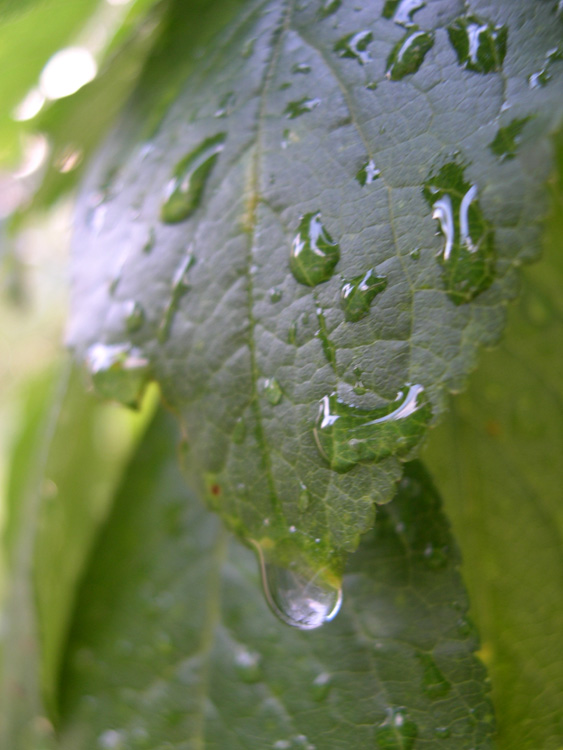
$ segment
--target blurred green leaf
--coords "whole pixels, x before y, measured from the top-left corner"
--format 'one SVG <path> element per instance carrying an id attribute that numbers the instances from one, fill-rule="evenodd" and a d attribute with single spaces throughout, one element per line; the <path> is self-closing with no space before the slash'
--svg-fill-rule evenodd
<path id="1" fill-rule="evenodd" d="M 463 570 L 471 596 L 473 611 L 483 639 L 483 656 L 490 668 L 499 728 L 499 750 L 559 750 L 563 745 L 563 465 L 563 296 L 563 137 L 559 141 L 559 177 L 554 192 L 553 212 L 547 226 L 542 262 L 525 270 L 520 301 L 510 310 L 507 334 L 499 349 L 484 356 L 479 370 L 471 377 L 468 392 L 452 401 L 449 416 L 431 438 L 425 455 L 445 499 L 447 509 L 464 554 Z"/>
<path id="2" fill-rule="evenodd" d="M 465 747 L 488 748 L 493 719 L 482 666 L 472 654 L 477 642 L 466 616 L 467 601 L 457 570 L 459 560 L 435 492 L 420 464 L 410 464 L 395 501 L 380 512 L 375 529 L 366 536 L 357 554 L 351 557 L 345 578 L 343 610 L 333 622 L 312 633 L 285 627 L 268 611 L 260 590 L 256 557 L 227 533 L 219 520 L 186 490 L 177 462 L 178 431 L 172 418 L 161 412 L 132 463 L 81 590 L 62 685 L 60 744 L 64 750 L 88 750 L 95 747 L 186 748 L 314 748 L 400 749 L 438 746 L 444 750 Z"/>

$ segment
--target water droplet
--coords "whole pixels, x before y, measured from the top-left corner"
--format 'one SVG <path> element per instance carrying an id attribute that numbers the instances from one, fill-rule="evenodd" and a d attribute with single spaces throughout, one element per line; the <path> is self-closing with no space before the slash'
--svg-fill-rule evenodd
<path id="1" fill-rule="evenodd" d="M 342 0 L 325 0 L 321 9 L 321 16 L 324 18 L 329 16 L 335 13 L 340 7 L 342 3 Z"/>
<path id="2" fill-rule="evenodd" d="M 489 143 L 489 147 L 495 156 L 497 156 L 504 161 L 515 158 L 522 131 L 527 122 L 532 118 L 524 116 L 523 118 L 514 120 L 504 127 L 498 129 L 497 133 L 493 140 Z"/>
<path id="3" fill-rule="evenodd" d="M 436 546 L 430 543 L 425 548 L 423 553 L 425 562 L 431 569 L 440 569 L 446 566 L 449 560 L 447 547 Z"/>
<path id="4" fill-rule="evenodd" d="M 232 439 L 235 444 L 242 444 L 246 435 L 246 424 L 244 418 L 240 416 L 235 423 L 232 434 Z"/>
<path id="5" fill-rule="evenodd" d="M 321 99 L 317 98 L 304 97 L 300 100 L 289 102 L 284 112 L 289 119 L 294 119 L 302 115 L 310 112 L 314 109 L 321 103 Z"/>
<path id="6" fill-rule="evenodd" d="M 283 296 L 283 293 L 281 289 L 277 287 L 272 287 L 269 291 L 269 298 L 271 303 L 275 303 L 280 302 Z"/>
<path id="7" fill-rule="evenodd" d="M 91 376 L 94 387 L 104 397 L 113 399 L 127 406 L 138 407 L 149 378 L 149 361 L 142 356 L 140 351 L 125 344 L 106 345 L 102 344 L 95 344 L 88 349 L 86 356 L 86 364 Z"/>
<path id="8" fill-rule="evenodd" d="M 311 72 L 311 68 L 308 64 L 302 63 L 297 63 L 292 66 L 291 71 L 294 74 L 307 74 Z"/>
<path id="9" fill-rule="evenodd" d="M 415 722 L 408 719 L 404 709 L 399 708 L 397 709 L 389 709 L 387 717 L 376 729 L 375 734 L 376 747 L 380 750 L 412 750 L 418 733 L 418 728 Z"/>
<path id="10" fill-rule="evenodd" d="M 263 392 L 270 404 L 275 405 L 279 404 L 282 399 L 283 394 L 280 386 L 278 382 L 275 378 L 269 378 L 264 381 L 263 388 Z"/>
<path id="11" fill-rule="evenodd" d="M 446 739 L 450 737 L 451 732 L 449 728 L 447 727 L 437 727 L 434 731 L 435 736 L 440 739 Z"/>
<path id="12" fill-rule="evenodd" d="M 419 260 L 420 256 L 420 248 L 414 248 L 409 254 L 410 257 L 414 260 Z"/>
<path id="13" fill-rule="evenodd" d="M 251 652 L 241 647 L 236 649 L 235 658 L 235 667 L 238 675 L 243 681 L 250 684 L 258 682 L 262 679 L 262 672 L 260 664 L 261 658 L 259 654 L 255 652 Z"/>
<path id="14" fill-rule="evenodd" d="M 433 700 L 444 697 L 451 690 L 451 685 L 437 666 L 432 657 L 428 654 L 419 653 L 418 655 L 423 667 L 423 674 L 422 687 L 424 692 Z"/>
<path id="15" fill-rule="evenodd" d="M 287 340 L 289 345 L 295 345 L 297 338 L 297 322 L 295 321 L 289 326 Z"/>
<path id="16" fill-rule="evenodd" d="M 319 212 L 305 214 L 300 220 L 297 234 L 292 244 L 290 259 L 290 267 L 293 275 L 298 282 L 309 286 L 313 286 L 326 281 L 330 278 L 340 257 L 340 249 L 321 222 L 321 214 Z"/>
<path id="17" fill-rule="evenodd" d="M 154 228 L 150 228 L 148 234 L 147 239 L 145 243 L 142 248 L 142 251 L 147 254 L 151 252 L 155 245 L 156 240 L 156 236 Z"/>
<path id="18" fill-rule="evenodd" d="M 457 305 L 467 303 L 491 285 L 495 275 L 495 258 L 494 235 L 491 224 L 485 219 L 477 199 L 478 190 L 476 185 L 471 185 L 464 180 L 463 168 L 455 163 L 449 163 L 442 167 L 436 175 L 430 177 L 423 190 L 424 195 L 432 209 L 432 217 L 438 221 L 441 232 L 445 240 L 444 248 L 440 255 L 444 281 L 449 298 Z"/>
<path id="19" fill-rule="evenodd" d="M 299 570 L 297 565 L 293 564 L 288 568 L 268 559 L 269 550 L 261 548 L 258 544 L 254 543 L 259 554 L 262 582 L 266 600 L 274 614 L 285 623 L 302 630 L 316 629 L 334 618 L 340 609 L 342 598 L 341 583 L 327 567 L 308 572 Z"/>
<path id="20" fill-rule="evenodd" d="M 172 177 L 166 189 L 165 200 L 161 208 L 161 220 L 167 223 L 176 223 L 186 220 L 197 208 L 201 200 L 206 182 L 224 146 L 226 133 L 220 133 L 205 140 L 175 165 Z"/>
<path id="21" fill-rule="evenodd" d="M 375 297 L 387 287 L 387 277 L 377 275 L 374 269 L 370 269 L 368 272 L 361 276 L 356 277 L 344 283 L 341 289 L 341 302 L 345 317 L 349 321 L 354 322 L 358 321 L 368 315 L 371 304 Z"/>
<path id="22" fill-rule="evenodd" d="M 417 30 L 416 27 L 412 27 L 403 38 L 394 47 L 387 61 L 387 71 L 386 76 L 392 80 L 400 80 L 405 76 L 416 72 L 420 67 L 426 54 L 432 47 L 434 43 L 434 33 L 427 31 Z"/>
<path id="23" fill-rule="evenodd" d="M 508 30 L 506 26 L 497 26 L 474 15 L 469 15 L 455 20 L 447 29 L 450 41 L 456 53 L 459 64 L 472 71 L 482 73 L 486 73 L 501 70 L 506 52 Z"/>
<path id="24" fill-rule="evenodd" d="M 317 317 L 319 328 L 316 334 L 320 341 L 323 349 L 323 352 L 328 362 L 335 371 L 336 367 L 336 349 L 329 336 L 323 311 L 321 308 L 317 308 Z"/>
<path id="25" fill-rule="evenodd" d="M 363 165 L 356 175 L 356 178 L 360 185 L 363 186 L 368 185 L 372 183 L 380 177 L 380 170 L 376 168 L 374 163 L 372 159 L 371 159 Z"/>
<path id="26" fill-rule="evenodd" d="M 145 316 L 143 308 L 137 301 L 129 300 L 124 304 L 125 312 L 125 323 L 127 331 L 131 333 L 137 331 L 143 324 Z"/>
<path id="27" fill-rule="evenodd" d="M 372 91 L 376 90 L 378 85 L 376 81 L 372 81 L 366 84 L 366 89 Z"/>
<path id="28" fill-rule="evenodd" d="M 312 689 L 314 700 L 321 702 L 327 698 L 332 688 L 332 679 L 330 673 L 323 672 L 318 675 L 313 682 Z"/>
<path id="29" fill-rule="evenodd" d="M 241 51 L 241 54 L 244 59 L 247 59 L 253 54 L 256 42 L 256 38 L 251 38 L 245 42 Z"/>
<path id="30" fill-rule="evenodd" d="M 418 443 L 425 431 L 432 413 L 431 406 L 421 385 L 407 385 L 408 391 L 400 391 L 394 403 L 374 409 L 368 410 L 344 403 L 335 393 L 322 399 L 314 431 L 315 439 L 320 452 L 334 470 L 341 472 L 347 471 L 360 462 L 376 462 L 390 455 L 404 455 Z"/>
<path id="31" fill-rule="evenodd" d="M 396 23 L 403 26 L 408 26 L 413 25 L 412 16 L 419 10 L 425 7 L 426 3 L 422 0 L 386 0 L 382 14 L 385 19 L 392 19 Z"/>
<path id="32" fill-rule="evenodd" d="M 372 32 L 368 30 L 364 30 L 359 32 L 347 35 L 339 40 L 334 46 L 334 50 L 339 57 L 346 58 L 356 59 L 360 64 L 364 65 L 372 60 L 367 49 L 368 45 L 372 42 L 373 38 Z"/>
<path id="33" fill-rule="evenodd" d="M 196 260 L 192 253 L 188 253 L 182 260 L 175 272 L 172 281 L 172 287 L 170 301 L 168 305 L 165 309 L 158 333 L 158 339 L 160 343 L 164 343 L 168 338 L 173 320 L 180 301 L 183 296 L 189 289 L 189 273 L 195 264 Z"/>
<path id="34" fill-rule="evenodd" d="M 219 118 L 223 118 L 229 116 L 233 110 L 236 102 L 236 98 L 234 92 L 228 92 L 219 100 L 218 107 L 214 114 L 214 117 Z"/>
<path id="35" fill-rule="evenodd" d="M 301 513 L 306 512 L 310 505 L 311 497 L 309 491 L 305 485 L 301 483 L 301 488 L 300 493 L 298 499 L 298 507 Z"/>
<path id="36" fill-rule="evenodd" d="M 554 61 L 563 60 L 563 44 L 556 47 L 549 50 L 546 55 L 543 67 L 537 72 L 529 76 L 528 81 L 530 88 L 544 87 L 551 79 L 550 67 Z"/>

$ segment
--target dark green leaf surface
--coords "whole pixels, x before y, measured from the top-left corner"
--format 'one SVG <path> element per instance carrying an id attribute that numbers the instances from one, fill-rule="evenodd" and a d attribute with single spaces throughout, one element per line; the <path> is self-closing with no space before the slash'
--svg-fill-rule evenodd
<path id="1" fill-rule="evenodd" d="M 160 413 L 132 463 L 107 528 L 100 540 L 80 595 L 63 678 L 60 747 L 66 750 L 145 748 L 234 750 L 238 748 L 398 750 L 489 748 L 492 718 L 482 666 L 473 655 L 476 637 L 466 616 L 467 601 L 457 569 L 459 560 L 436 495 L 421 465 L 409 463 L 396 500 L 380 512 L 375 530 L 365 537 L 357 554 L 350 558 L 344 581 L 344 602 L 340 616 L 317 632 L 306 633 L 284 626 L 268 611 L 259 590 L 256 558 L 225 531 L 220 521 L 187 492 L 176 462 L 177 434 L 173 418 Z"/>
<path id="2" fill-rule="evenodd" d="M 356 547 L 360 533 L 372 524 L 374 503 L 389 501 L 400 473 L 401 434 L 390 451 L 351 451 L 359 461 L 345 473 L 334 472 L 315 444 L 314 426 L 323 399 L 331 397 L 365 411 L 383 408 L 398 417 L 392 402 L 411 385 L 422 386 L 435 419 L 442 408 L 445 389 L 458 389 L 475 362 L 478 345 L 495 342 L 503 324 L 505 301 L 515 292 L 515 265 L 536 254 L 539 220 L 546 206 L 542 189 L 553 155 L 547 135 L 563 117 L 562 63 L 552 51 L 560 41 L 562 27 L 555 3 L 475 1 L 467 18 L 462 0 L 436 0 L 408 13 L 424 36 L 385 14 L 383 4 L 272 2 L 246 3 L 221 37 L 192 51 L 195 68 L 163 119 L 157 106 L 149 125 L 134 106 L 99 158 L 83 194 L 75 240 L 74 297 L 70 337 L 80 357 L 93 345 L 124 345 L 131 356 L 126 371 L 145 359 L 183 424 L 189 446 L 186 461 L 196 485 L 231 527 L 285 562 L 298 558 L 309 569 L 327 564 L 338 572 L 341 553 Z M 341 302 L 342 286 L 372 270 L 388 282 L 359 320 L 347 320 Z M 533 115 L 520 132 L 514 159 L 501 159 L 490 150 L 499 129 Z M 143 323 L 131 334 L 126 312 L 135 302 L 143 308 Z M 459 43 L 460 35 L 473 33 L 476 48 Z M 159 59 L 161 82 L 170 68 Z M 456 176 L 455 185 L 437 178 L 446 174 Z M 305 511 L 299 499 L 303 491 L 310 497 Z M 545 68 L 549 70 L 539 83 L 532 76 Z M 220 26 L 222 2 L 213 7 Z M 221 142 L 212 155 L 208 144 Z"/>
<path id="3" fill-rule="evenodd" d="M 540 263 L 526 271 L 520 302 L 510 313 L 506 339 L 498 350 L 486 355 L 479 370 L 471 378 L 468 392 L 453 401 L 451 414 L 431 438 L 425 455 L 445 497 L 448 512 L 465 556 L 464 572 L 470 591 L 473 611 L 483 639 L 483 656 L 490 668 L 499 728 L 500 750 L 559 750 L 563 745 L 563 508 L 561 489 L 563 482 L 563 354 L 561 343 L 563 335 L 563 143 L 560 139 L 558 192 L 545 241 L 545 255 Z"/>

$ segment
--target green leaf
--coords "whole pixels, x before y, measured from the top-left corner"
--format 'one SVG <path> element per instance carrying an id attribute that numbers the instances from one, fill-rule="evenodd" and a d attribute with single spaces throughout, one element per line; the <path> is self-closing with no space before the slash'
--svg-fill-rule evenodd
<path id="1" fill-rule="evenodd" d="M 0 734 L 2 747 L 25 748 L 25 742 L 39 742 L 36 732 L 42 733 L 44 720 L 34 721 L 49 712 L 53 717 L 60 662 L 74 605 L 76 589 L 98 531 L 109 511 L 122 470 L 151 413 L 150 402 L 139 415 L 101 402 L 91 394 L 85 394 L 83 380 L 79 373 L 64 366 L 55 386 L 41 382 L 31 392 L 35 404 L 29 411 L 14 453 L 10 483 L 9 539 L 11 551 L 11 577 L 5 609 L 5 624 L 1 689 L 3 721 Z"/>
<path id="2" fill-rule="evenodd" d="M 559 188 L 547 228 L 543 262 L 526 270 L 520 302 L 510 310 L 506 339 L 498 350 L 486 355 L 479 370 L 471 378 L 468 392 L 451 402 L 451 414 L 429 442 L 426 457 L 438 481 L 464 555 L 464 574 L 470 591 L 473 611 L 483 639 L 482 654 L 490 668 L 498 721 L 500 750 L 559 750 L 563 744 L 563 578 L 563 506 L 561 502 L 563 435 L 563 353 L 561 349 L 563 260 L 563 141 L 559 139 Z"/>
<path id="3" fill-rule="evenodd" d="M 193 484 L 234 531 L 253 541 L 274 564 L 297 565 L 304 575 L 335 589 L 344 556 L 373 522 L 374 504 L 389 501 L 405 461 L 443 408 L 445 391 L 459 389 L 476 360 L 477 348 L 497 341 L 507 299 L 516 293 L 516 265 L 535 255 L 552 152 L 548 135 L 563 117 L 560 89 L 563 65 L 555 51 L 562 32 L 554 3 L 475 1 L 468 16 L 461 1 L 439 0 L 399 13 L 376 2 L 360 6 L 272 1 L 246 4 L 223 33 L 201 46 L 185 44 L 193 70 L 163 116 L 161 86 L 146 87 L 98 158 L 80 201 L 74 258 L 74 297 L 70 341 L 98 376 L 106 367 L 117 393 L 134 390 L 149 371 L 180 418 L 189 443 L 186 460 Z M 346 290 L 370 271 L 388 281 L 357 320 L 347 320 Z M 490 151 L 498 130 L 532 117 L 514 137 L 514 158 L 504 160 Z M 153 84 L 180 66 L 175 56 L 173 66 L 156 57 Z M 134 305 L 143 310 L 143 322 L 132 332 L 126 320 Z M 220 1 L 213 8 L 216 28 L 224 24 Z M 161 102 L 147 121 L 150 100 Z"/>
<path id="4" fill-rule="evenodd" d="M 466 615 L 467 601 L 457 569 L 459 558 L 428 476 L 419 464 L 409 463 L 396 500 L 381 511 L 375 530 L 365 537 L 358 553 L 350 558 L 345 580 L 343 609 L 336 620 L 312 634 L 285 627 L 267 611 L 259 586 L 255 556 L 225 531 L 220 521 L 187 492 L 176 461 L 177 431 L 172 417 L 161 412 L 132 463 L 81 590 L 62 683 L 60 743 L 62 750 L 100 748 L 297 748 L 402 750 L 434 746 L 449 750 L 462 747 L 491 748 L 492 715 L 482 666 L 472 653 L 477 643 Z"/>

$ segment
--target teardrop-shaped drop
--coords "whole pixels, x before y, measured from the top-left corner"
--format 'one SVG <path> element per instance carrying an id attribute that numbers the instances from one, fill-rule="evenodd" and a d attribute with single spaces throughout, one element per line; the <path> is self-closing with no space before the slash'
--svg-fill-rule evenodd
<path id="1" fill-rule="evenodd" d="M 295 279 L 304 285 L 313 286 L 326 281 L 330 278 L 340 257 L 340 249 L 321 222 L 321 216 L 320 212 L 305 214 L 300 221 L 297 234 L 293 241 L 290 256 L 290 268 Z"/>
<path id="2" fill-rule="evenodd" d="M 347 321 L 356 322 L 368 315 L 371 304 L 377 295 L 385 289 L 387 285 L 387 281 L 386 277 L 377 275 L 374 269 L 370 269 L 369 271 L 361 276 L 355 277 L 343 284 L 341 291 L 341 304 Z"/>
<path id="3" fill-rule="evenodd" d="M 176 223 L 186 220 L 199 205 L 206 182 L 223 148 L 226 137 L 226 133 L 221 133 L 206 139 L 176 164 L 172 177 L 166 189 L 165 201 L 161 208 L 161 220 L 167 223 Z"/>

